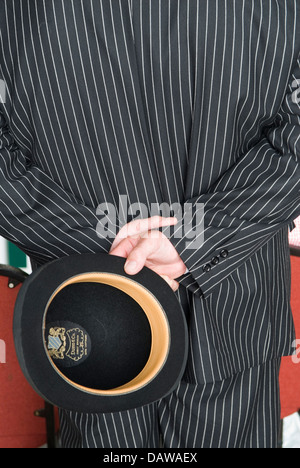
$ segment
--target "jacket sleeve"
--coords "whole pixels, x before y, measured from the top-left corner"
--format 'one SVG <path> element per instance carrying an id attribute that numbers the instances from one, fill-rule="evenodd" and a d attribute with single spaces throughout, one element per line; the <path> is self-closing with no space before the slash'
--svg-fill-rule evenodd
<path id="1" fill-rule="evenodd" d="M 98 239 L 96 232 L 97 219 L 95 207 L 84 206 L 45 173 L 33 164 L 30 160 L 17 146 L 8 128 L 4 115 L 0 111 L 0 235 L 16 244 L 38 264 L 70 254 L 108 251 L 111 243 L 108 238 Z"/>
<path id="2" fill-rule="evenodd" d="M 175 227 L 170 238 L 190 272 L 182 282 L 196 293 L 207 295 L 222 281 L 258 250 L 281 229 L 291 223 L 300 213 L 300 54 L 289 83 L 287 93 L 272 127 L 266 129 L 260 141 L 238 160 L 217 182 L 207 193 L 187 201 L 193 209 L 193 222 L 190 229 L 194 235 L 194 248 L 189 235 L 177 236 Z M 204 204 L 204 220 L 197 220 L 196 209 L 200 204 Z"/>

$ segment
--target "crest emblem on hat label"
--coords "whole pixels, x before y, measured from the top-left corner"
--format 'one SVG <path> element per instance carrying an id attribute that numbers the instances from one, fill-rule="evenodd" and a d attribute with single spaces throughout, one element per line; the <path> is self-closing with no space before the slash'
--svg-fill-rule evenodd
<path id="1" fill-rule="evenodd" d="M 55 326 L 53 324 L 48 327 L 48 335 L 46 344 L 49 356 L 54 360 L 58 362 L 60 366 L 69 367 L 79 364 L 85 360 L 90 353 L 91 347 L 91 341 L 87 332 L 81 327 L 70 322 L 59 323 L 64 326 Z"/>

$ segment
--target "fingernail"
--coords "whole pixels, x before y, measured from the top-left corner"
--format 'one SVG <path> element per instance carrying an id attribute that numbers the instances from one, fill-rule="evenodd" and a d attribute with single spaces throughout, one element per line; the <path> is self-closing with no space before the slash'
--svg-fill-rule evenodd
<path id="1" fill-rule="evenodd" d="M 134 273 L 136 271 L 137 267 L 137 263 L 134 261 L 129 261 L 125 263 L 125 268 L 127 273 Z"/>

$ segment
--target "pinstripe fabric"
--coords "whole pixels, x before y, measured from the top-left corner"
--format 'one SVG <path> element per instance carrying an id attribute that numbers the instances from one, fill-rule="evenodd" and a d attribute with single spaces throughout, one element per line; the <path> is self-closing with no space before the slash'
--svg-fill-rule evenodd
<path id="1" fill-rule="evenodd" d="M 175 228 L 170 237 L 190 271 L 182 279 L 178 294 L 188 318 L 190 333 L 190 357 L 184 381 L 198 387 L 223 380 L 289 353 L 293 339 L 293 327 L 289 302 L 290 279 L 289 272 L 288 227 L 300 212 L 300 120 L 299 97 L 300 67 L 299 2 L 295 0 L 69 0 L 0 0 L 0 79 L 6 83 L 6 101 L 0 104 L 0 234 L 18 245 L 39 265 L 55 258 L 75 253 L 108 252 L 113 238 L 97 238 L 97 206 L 104 201 L 118 206 L 118 195 L 126 195 L 129 203 L 141 202 L 150 208 L 151 203 L 205 203 L 204 245 L 195 251 L 187 248 L 188 233 L 178 238 Z M 123 427 L 132 427 L 128 420 Z M 218 264 L 210 262 L 217 256 Z"/>
<path id="2" fill-rule="evenodd" d="M 164 448 L 278 448 L 278 430 L 280 418 L 278 376 L 280 360 L 274 360 L 255 368 L 249 369 L 226 380 L 199 386 L 181 382 L 176 392 L 157 404 L 118 414 L 92 415 L 61 411 L 63 442 L 63 446 L 69 448 L 94 448 L 98 447 L 111 448 L 160 448 L 160 433 Z"/>

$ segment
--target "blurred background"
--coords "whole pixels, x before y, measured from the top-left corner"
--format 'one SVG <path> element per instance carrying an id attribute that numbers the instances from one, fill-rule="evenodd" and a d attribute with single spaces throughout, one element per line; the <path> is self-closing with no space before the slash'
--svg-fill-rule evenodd
<path id="1" fill-rule="evenodd" d="M 26 255 L 17 247 L 4 239 L 0 236 L 0 264 L 14 266 L 14 267 L 24 269 L 27 273 L 31 272 L 30 264 L 28 259 Z"/>
<path id="2" fill-rule="evenodd" d="M 296 227 L 290 234 L 290 242 L 291 246 L 299 247 L 300 249 L 300 217 L 295 221 Z"/>

